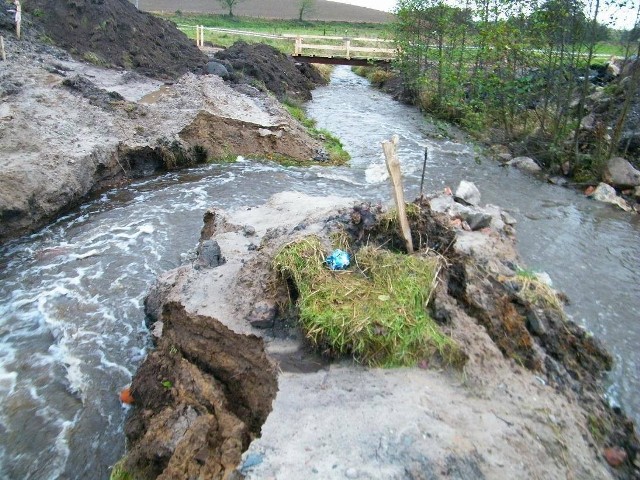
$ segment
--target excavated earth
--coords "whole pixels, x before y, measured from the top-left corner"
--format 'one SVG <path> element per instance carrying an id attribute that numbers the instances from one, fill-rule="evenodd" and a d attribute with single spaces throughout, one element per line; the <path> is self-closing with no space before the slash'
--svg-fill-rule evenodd
<path id="1" fill-rule="evenodd" d="M 488 479 L 517 478 L 638 478 L 638 441 L 632 422 L 603 402 L 602 376 L 611 366 L 611 358 L 591 335 L 564 318 L 561 310 L 521 295 L 516 273 L 520 264 L 515 248 L 513 220 L 496 207 L 465 207 L 446 194 L 417 202 L 421 210 L 410 220 L 414 244 L 441 257 L 445 265 L 436 293 L 428 308 L 443 330 L 461 346 L 468 359 L 462 371 L 443 366 L 437 358 L 425 359 L 413 368 L 386 369 L 364 368 L 345 358 L 324 359 L 310 350 L 296 324 L 296 310 L 288 303 L 293 284 L 275 274 L 270 263 L 280 248 L 299 237 L 312 234 L 323 238 L 329 253 L 332 233 L 346 232 L 354 249 L 367 244 L 400 251 L 404 242 L 383 220 L 383 208 L 340 198 L 316 198 L 286 191 L 271 198 L 265 205 L 246 207 L 228 212 L 213 209 L 206 213 L 197 251 L 190 263 L 160 276 L 147 299 L 146 308 L 158 347 L 147 359 L 133 380 L 134 412 L 127 424 L 129 451 L 121 466 L 137 478 L 307 478 Z M 489 226 L 472 232 L 465 220 L 482 214 Z"/>
<path id="2" fill-rule="evenodd" d="M 230 85 L 217 76 L 187 73 L 174 83 L 166 84 L 131 71 L 107 69 L 74 60 L 64 51 L 42 43 L 28 29 L 22 42 L 9 35 L 5 37 L 7 60 L 0 74 L 0 242 L 38 228 L 74 206 L 87 196 L 104 188 L 156 172 L 191 165 L 209 160 L 234 158 L 239 155 L 257 158 L 285 158 L 295 161 L 309 161 L 323 154 L 321 142 L 309 136 L 270 93 L 261 91 L 244 82 Z M 291 60 L 284 58 L 288 68 L 294 64 Z"/>

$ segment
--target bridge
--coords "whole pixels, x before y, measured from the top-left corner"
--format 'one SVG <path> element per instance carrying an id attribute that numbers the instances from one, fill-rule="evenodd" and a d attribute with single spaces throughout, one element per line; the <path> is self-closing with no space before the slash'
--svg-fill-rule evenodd
<path id="1" fill-rule="evenodd" d="M 367 66 L 373 65 L 382 66 L 389 66 L 397 54 L 397 50 L 393 46 L 393 40 L 374 38 L 338 36 L 287 34 L 270 34 L 212 27 L 180 25 L 178 26 L 183 30 L 196 28 L 196 43 L 200 48 L 204 48 L 205 31 L 215 32 L 227 35 L 242 37 L 253 37 L 269 39 L 290 52 L 290 56 L 296 61 L 308 63 L 316 63 L 338 65 Z"/>

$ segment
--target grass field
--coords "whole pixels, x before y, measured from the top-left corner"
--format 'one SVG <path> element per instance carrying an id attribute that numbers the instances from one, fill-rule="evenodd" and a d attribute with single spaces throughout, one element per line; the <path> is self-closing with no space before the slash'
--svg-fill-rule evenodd
<path id="1" fill-rule="evenodd" d="M 185 33 L 191 38 L 195 38 L 195 25 L 201 25 L 211 27 L 255 32 L 263 34 L 278 35 L 286 34 L 293 35 L 307 35 L 379 38 L 390 38 L 388 26 L 383 24 L 313 21 L 300 22 L 295 20 L 285 20 L 242 17 L 235 17 L 231 18 L 225 15 L 186 13 L 155 13 L 160 16 L 175 23 Z M 204 40 L 219 46 L 227 47 L 239 40 L 243 40 L 249 43 L 266 43 L 284 52 L 289 53 L 293 50 L 293 40 L 284 40 L 246 36 L 238 34 L 212 31 L 205 29 Z"/>

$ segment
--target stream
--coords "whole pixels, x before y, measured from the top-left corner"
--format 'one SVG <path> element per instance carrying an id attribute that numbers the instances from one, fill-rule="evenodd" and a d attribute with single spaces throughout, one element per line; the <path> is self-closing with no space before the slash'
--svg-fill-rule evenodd
<path id="1" fill-rule="evenodd" d="M 209 165 L 147 179 L 102 194 L 37 233 L 0 246 L 0 479 L 109 479 L 109 468 L 124 454 L 125 442 L 123 427 L 128 408 L 119 403 L 118 392 L 128 384 L 151 345 L 144 321 L 143 298 L 157 274 L 180 265 L 197 243 L 204 211 L 211 206 L 226 208 L 261 204 L 275 193 L 289 189 L 315 195 L 344 195 L 388 204 L 390 193 L 380 142 L 394 134 L 400 135 L 399 152 L 408 200 L 418 195 L 425 147 L 429 152 L 424 191 L 455 188 L 461 179 L 473 181 L 482 192 L 482 203 L 497 204 L 515 216 L 519 250 L 527 267 L 547 273 L 572 302 L 566 309 L 571 318 L 600 337 L 615 357 L 616 365 L 610 376 L 609 400 L 621 405 L 640 425 L 640 350 L 640 218 L 587 199 L 571 190 L 551 185 L 478 156 L 472 144 L 462 144 L 432 135 L 438 129 L 416 109 L 397 103 L 345 67 L 337 67 L 328 86 L 317 89 L 306 111 L 322 127 L 338 135 L 353 158 L 350 167 L 289 168 L 243 159 L 232 165 Z"/>

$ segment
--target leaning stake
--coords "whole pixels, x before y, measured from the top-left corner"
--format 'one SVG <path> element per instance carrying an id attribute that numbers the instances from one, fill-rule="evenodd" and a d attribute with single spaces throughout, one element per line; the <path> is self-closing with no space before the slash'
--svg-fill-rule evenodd
<path id="1" fill-rule="evenodd" d="M 407 251 L 409 254 L 413 253 L 413 248 L 409 224 L 406 213 L 399 160 L 396 154 L 399 137 L 395 134 L 391 140 L 382 142 L 382 146 L 386 160 L 386 165 L 392 181 L 394 196 L 397 208 L 399 220 L 403 237 L 405 241 Z"/>

